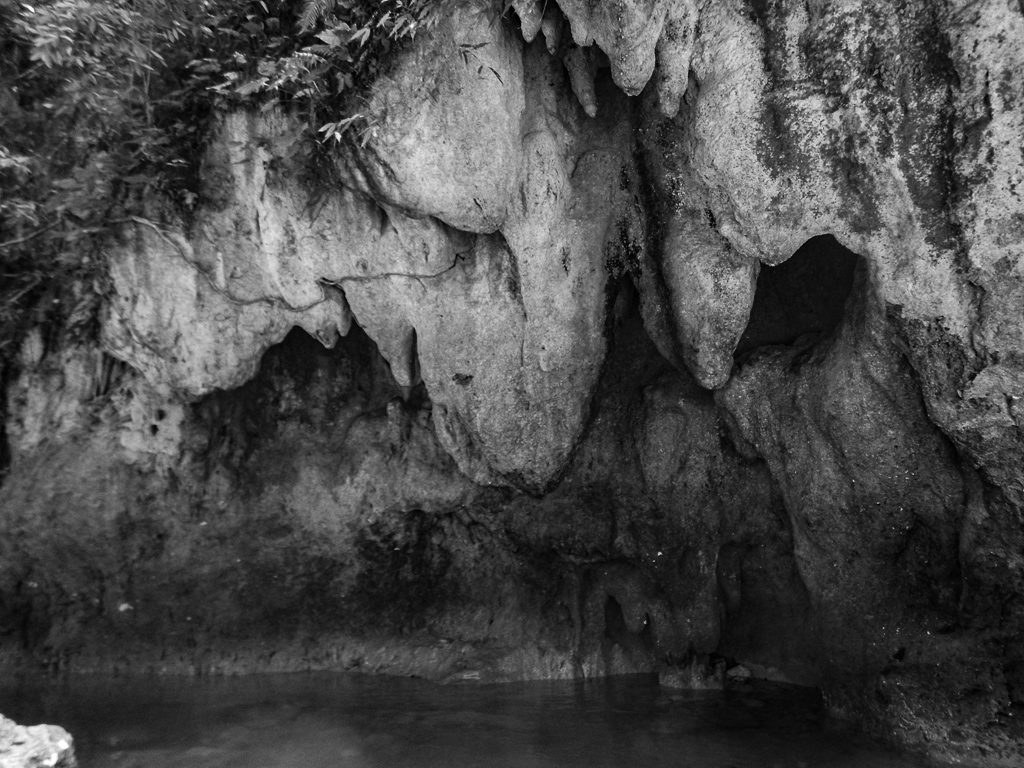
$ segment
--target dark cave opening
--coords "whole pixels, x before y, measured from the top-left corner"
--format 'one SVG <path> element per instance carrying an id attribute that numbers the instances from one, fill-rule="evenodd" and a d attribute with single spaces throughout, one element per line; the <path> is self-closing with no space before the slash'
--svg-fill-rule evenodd
<path id="1" fill-rule="evenodd" d="M 645 620 L 642 630 L 638 632 L 630 631 L 627 624 L 620 604 L 615 597 L 608 595 L 604 606 L 605 638 L 613 645 L 617 645 L 633 657 L 639 659 L 647 659 L 653 656 L 654 644 L 649 616 Z"/>
<path id="2" fill-rule="evenodd" d="M 412 414 L 431 409 L 429 397 L 422 382 L 406 393 L 395 381 L 389 365 L 374 342 L 357 323 L 353 322 L 348 334 L 339 338 L 331 348 L 327 348 L 301 328 L 295 327 L 279 342 L 265 351 L 256 375 L 238 388 L 213 392 L 194 405 L 193 412 L 208 439 L 210 455 L 224 456 L 231 471 L 245 473 L 250 464 L 251 454 L 261 446 L 271 448 L 287 425 L 305 430 L 310 441 L 326 441 L 320 448 L 331 456 L 344 440 L 348 429 L 357 419 L 386 415 L 390 404 L 401 402 L 402 414 Z"/>
<path id="3" fill-rule="evenodd" d="M 338 396 L 357 396 L 370 397 L 379 386 L 379 380 L 390 381 L 390 377 L 382 376 L 382 368 L 387 366 L 374 342 L 357 323 L 353 322 L 348 333 L 338 338 L 333 346 L 328 348 L 300 327 L 294 327 L 281 342 L 269 348 L 262 359 L 257 379 L 284 375 L 290 377 L 301 387 L 309 387 L 317 378 L 326 377 L 337 382 Z"/>
<path id="4" fill-rule="evenodd" d="M 786 261 L 774 267 L 763 267 L 758 277 L 755 296 L 748 323 L 733 356 L 738 362 L 758 348 L 769 346 L 809 346 L 830 336 L 842 322 L 846 305 L 854 284 L 855 271 L 861 259 L 856 253 L 844 247 L 831 235 L 821 235 L 809 239 Z"/>

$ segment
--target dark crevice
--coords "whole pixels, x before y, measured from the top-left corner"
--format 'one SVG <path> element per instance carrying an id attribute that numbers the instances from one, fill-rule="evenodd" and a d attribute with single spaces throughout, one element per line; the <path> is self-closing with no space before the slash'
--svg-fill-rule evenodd
<path id="1" fill-rule="evenodd" d="M 654 644 L 652 636 L 650 620 L 645 621 L 643 629 L 639 632 L 631 632 L 628 628 L 620 604 L 616 598 L 610 595 L 606 599 L 604 611 L 605 638 L 613 644 L 619 646 L 632 656 L 643 658 L 651 657 L 654 651 Z"/>
<path id="2" fill-rule="evenodd" d="M 758 278 L 755 296 L 748 323 L 735 352 L 736 362 L 741 362 L 758 348 L 769 346 L 810 346 L 832 335 L 842 322 L 847 302 L 853 288 L 855 272 L 860 256 L 841 245 L 831 234 L 810 238 L 790 259 L 777 266 L 762 268 Z"/>
<path id="3" fill-rule="evenodd" d="M 501 266 L 501 273 L 505 280 L 507 290 L 518 304 L 523 305 L 521 282 L 518 261 L 513 249 L 509 245 L 504 236 L 499 230 L 489 236 L 493 238 L 500 244 L 500 250 L 505 259 Z"/>
<path id="4" fill-rule="evenodd" d="M 573 467 L 579 447 L 589 439 L 597 417 L 601 409 L 609 409 L 613 403 L 623 405 L 627 423 L 631 424 L 642 417 L 644 387 L 673 371 L 669 363 L 662 357 L 648 333 L 641 316 L 640 295 L 633 278 L 627 273 L 614 280 L 609 280 L 606 290 L 605 336 L 608 342 L 604 360 L 589 403 L 583 428 L 563 468 L 551 482 L 549 490 L 560 484 Z M 622 460 L 622 474 L 639 475 L 638 458 L 631 446 Z M 631 444 L 630 440 L 624 439 L 623 447 Z M 629 434 L 625 428 L 622 435 Z"/>

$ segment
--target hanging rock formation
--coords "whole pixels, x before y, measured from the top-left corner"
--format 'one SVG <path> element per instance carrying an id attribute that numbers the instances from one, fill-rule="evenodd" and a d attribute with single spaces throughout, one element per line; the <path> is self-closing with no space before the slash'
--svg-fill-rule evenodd
<path id="1" fill-rule="evenodd" d="M 158 202 L 109 249 L 112 290 L 102 313 L 101 346 L 27 338 L 7 395 L 10 470 L 0 489 L 1 542 L 0 626 L 50 663 L 100 667 L 230 670 L 343 666 L 437 675 L 562 676 L 648 670 L 722 656 L 768 676 L 819 684 L 832 711 L 934 756 L 1008 766 L 1023 760 L 1024 674 L 1024 313 L 1024 10 L 1016 0 L 871 2 L 515 0 L 507 11 L 459 3 L 367 93 L 365 142 L 340 145 L 317 176 L 302 159 L 299 124 L 284 112 L 220 114 L 201 162 L 202 198 L 189 223 Z M 108 635 L 121 639 L 119 659 L 104 654 Z M 327 349 L 288 332 L 298 325 Z"/>
<path id="2" fill-rule="evenodd" d="M 198 212 L 189 238 L 176 226 L 160 235 L 184 261 L 165 268 L 186 281 L 185 262 L 207 277 L 207 286 L 182 285 L 189 297 L 164 294 L 165 307 L 137 309 L 151 295 L 139 254 L 151 250 L 130 245 L 114 256 L 118 289 L 107 331 L 107 347 L 139 367 L 162 368 L 173 358 L 175 369 L 153 377 L 192 397 L 251 377 L 253 361 L 291 325 L 301 325 L 330 346 L 354 316 L 380 347 L 398 383 L 410 388 L 422 380 L 430 391 L 438 436 L 470 478 L 541 490 L 559 475 L 578 440 L 604 353 L 605 251 L 617 244 L 619 210 L 630 205 L 631 191 L 620 184 L 621 170 L 631 163 L 629 112 L 624 106 L 593 122 L 563 98 L 565 72 L 546 56 L 524 57 L 503 26 L 478 9 L 466 9 L 446 20 L 429 42 L 415 49 L 370 99 L 372 121 L 366 146 L 338 158 L 342 187 L 314 201 L 288 151 L 298 139 L 299 126 L 282 117 L 227 115 L 202 167 L 210 202 Z M 175 307 L 208 305 L 220 336 L 232 319 L 214 292 L 244 308 L 244 339 L 232 332 L 237 349 L 217 350 L 198 344 L 190 354 L 148 353 L 153 343 L 168 351 L 196 320 Z M 610 92 L 610 100 L 625 103 L 621 93 Z M 159 328 L 146 328 L 157 315 Z M 177 311 L 182 321 L 166 322 Z"/>

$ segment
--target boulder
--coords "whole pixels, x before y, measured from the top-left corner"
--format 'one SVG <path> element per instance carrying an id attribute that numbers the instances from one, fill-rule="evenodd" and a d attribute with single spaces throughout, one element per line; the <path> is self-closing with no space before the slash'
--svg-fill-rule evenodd
<path id="1" fill-rule="evenodd" d="M 21 726 L 0 714 L 0 768 L 75 768 L 78 764 L 75 757 L 72 737 L 61 726 L 51 725 Z"/>

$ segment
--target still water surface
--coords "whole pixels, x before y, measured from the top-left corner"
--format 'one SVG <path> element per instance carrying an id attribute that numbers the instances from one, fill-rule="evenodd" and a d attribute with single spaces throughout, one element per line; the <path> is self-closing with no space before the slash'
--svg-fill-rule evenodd
<path id="1" fill-rule="evenodd" d="M 22 723 L 49 722 L 62 724 L 73 733 L 82 768 L 531 768 L 918 768 L 925 764 L 840 733 L 822 721 L 816 696 L 804 689 L 758 684 L 725 693 L 668 692 L 646 677 L 576 682 L 440 685 L 418 680 L 337 674 L 308 674 L 198 680 L 77 678 L 60 685 L 23 684 L 0 687 L 0 711 Z"/>

